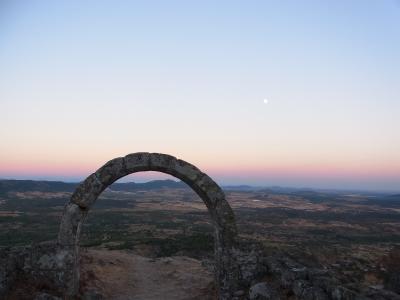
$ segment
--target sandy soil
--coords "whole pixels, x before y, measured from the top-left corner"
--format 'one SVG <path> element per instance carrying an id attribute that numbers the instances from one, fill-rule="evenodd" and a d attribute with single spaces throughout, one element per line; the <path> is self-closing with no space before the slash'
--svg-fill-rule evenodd
<path id="1" fill-rule="evenodd" d="M 158 300 L 162 299 L 167 300 L 203 299 L 206 300 L 216 299 L 213 284 L 213 274 L 201 265 L 200 261 L 191 258 L 179 256 L 155 259 L 147 258 L 130 252 L 122 251 L 92 250 L 86 250 L 82 252 L 81 287 L 83 293 L 91 290 L 97 291 L 103 295 L 106 299 Z"/>

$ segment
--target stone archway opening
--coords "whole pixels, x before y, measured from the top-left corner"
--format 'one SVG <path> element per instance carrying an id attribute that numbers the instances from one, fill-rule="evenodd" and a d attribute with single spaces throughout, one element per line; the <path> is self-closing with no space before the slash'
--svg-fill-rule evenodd
<path id="1" fill-rule="evenodd" d="M 64 210 L 59 232 L 58 243 L 64 258 L 64 277 L 66 295 L 73 296 L 77 294 L 79 286 L 79 242 L 82 225 L 91 207 L 103 191 L 114 182 L 123 177 L 130 174 L 143 171 L 157 171 L 171 175 L 181 180 L 190 186 L 200 197 L 206 206 L 210 216 L 214 232 L 215 280 L 219 299 L 230 299 L 233 293 L 239 288 L 240 276 L 239 268 L 235 258 L 237 231 L 234 214 L 221 189 L 210 177 L 189 163 L 166 154 L 141 152 L 131 154 L 111 160 L 84 180 L 74 192 Z"/>

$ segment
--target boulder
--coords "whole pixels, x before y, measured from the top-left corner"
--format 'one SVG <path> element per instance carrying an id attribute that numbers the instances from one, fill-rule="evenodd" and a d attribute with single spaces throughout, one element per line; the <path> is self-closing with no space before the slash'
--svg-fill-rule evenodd
<path id="1" fill-rule="evenodd" d="M 264 282 L 260 282 L 252 286 L 249 291 L 249 299 L 252 300 L 265 300 L 280 299 L 280 298 L 275 290 L 271 288 L 268 284 Z"/>

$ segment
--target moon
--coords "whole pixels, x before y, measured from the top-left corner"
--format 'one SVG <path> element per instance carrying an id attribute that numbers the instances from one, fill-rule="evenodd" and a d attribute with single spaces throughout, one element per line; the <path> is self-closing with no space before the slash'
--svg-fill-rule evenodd
<path id="1" fill-rule="evenodd" d="M 266 104 L 268 104 L 269 100 L 268 102 L 268 99 L 264 99 L 263 102 Z"/>

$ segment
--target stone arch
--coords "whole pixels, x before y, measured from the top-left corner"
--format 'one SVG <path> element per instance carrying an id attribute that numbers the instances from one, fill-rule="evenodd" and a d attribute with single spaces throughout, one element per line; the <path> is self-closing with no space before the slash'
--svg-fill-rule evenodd
<path id="1" fill-rule="evenodd" d="M 235 291 L 239 288 L 240 276 L 239 268 L 235 258 L 237 231 L 234 214 L 221 189 L 210 177 L 191 164 L 167 154 L 140 152 L 111 160 L 85 179 L 77 188 L 65 207 L 58 235 L 59 252 L 63 259 L 63 274 L 65 285 L 65 294 L 72 297 L 78 292 L 79 284 L 79 240 L 82 224 L 91 206 L 107 187 L 120 178 L 130 174 L 142 171 L 157 171 L 169 174 L 187 183 L 203 200 L 210 214 L 214 231 L 215 275 L 219 299 L 230 299 Z"/>

